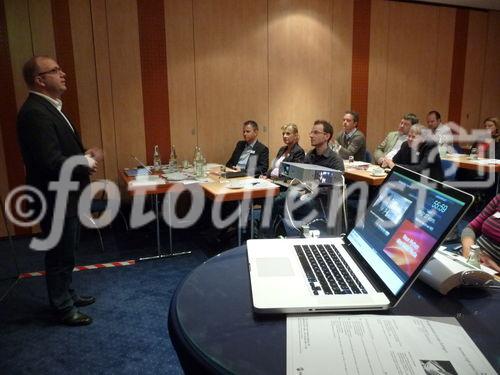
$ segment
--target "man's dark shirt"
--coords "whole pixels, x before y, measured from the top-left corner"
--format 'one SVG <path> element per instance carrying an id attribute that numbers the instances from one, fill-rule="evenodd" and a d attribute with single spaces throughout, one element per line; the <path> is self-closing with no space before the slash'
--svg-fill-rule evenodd
<path id="1" fill-rule="evenodd" d="M 304 160 L 304 163 L 309 164 L 313 164 L 333 169 L 341 171 L 344 171 L 344 166 L 343 159 L 334 151 L 328 146 L 326 150 L 322 155 L 318 155 L 315 148 L 307 153 Z"/>

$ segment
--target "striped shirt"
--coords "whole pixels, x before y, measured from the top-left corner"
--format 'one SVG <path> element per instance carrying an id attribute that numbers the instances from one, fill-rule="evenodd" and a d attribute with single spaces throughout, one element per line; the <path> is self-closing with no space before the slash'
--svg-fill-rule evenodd
<path id="1" fill-rule="evenodd" d="M 481 235 L 485 235 L 491 240 L 500 245 L 500 217 L 496 217 L 500 215 L 500 194 L 497 194 L 490 202 L 481 212 L 469 225 L 474 231 L 477 236 Z"/>

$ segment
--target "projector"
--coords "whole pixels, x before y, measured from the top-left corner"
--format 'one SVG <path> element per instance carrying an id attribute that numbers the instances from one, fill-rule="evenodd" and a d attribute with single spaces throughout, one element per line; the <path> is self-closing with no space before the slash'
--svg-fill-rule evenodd
<path id="1" fill-rule="evenodd" d="M 280 163 L 280 176 L 284 177 L 287 179 L 297 179 L 303 182 L 316 181 L 321 185 L 334 185 L 335 180 L 339 179 L 334 177 L 337 176 L 342 175 L 342 172 L 337 170 L 312 164 L 285 162 Z"/>

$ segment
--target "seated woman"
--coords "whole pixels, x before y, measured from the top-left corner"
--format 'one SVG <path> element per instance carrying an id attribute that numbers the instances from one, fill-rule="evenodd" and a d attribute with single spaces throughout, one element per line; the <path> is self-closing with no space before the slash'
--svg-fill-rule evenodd
<path id="1" fill-rule="evenodd" d="M 441 181 L 443 180 L 443 172 L 437 144 L 429 138 L 426 138 L 423 133 L 427 130 L 420 124 L 415 124 L 410 127 L 407 139 L 401 146 L 400 150 L 395 155 L 392 160 L 385 158 L 382 163 L 382 166 L 391 168 L 396 164 L 419 173 L 427 175 L 432 178 Z"/>
<path id="2" fill-rule="evenodd" d="M 500 159 L 500 122 L 499 118 L 495 117 L 488 117 L 483 122 L 482 127 L 488 131 L 491 137 L 487 139 L 480 142 L 475 142 L 472 146 L 471 150 L 475 148 L 479 157 L 486 158 L 491 158 Z M 494 152 L 489 150 L 494 144 Z"/>
<path id="3" fill-rule="evenodd" d="M 281 128 L 282 132 L 283 141 L 285 145 L 279 149 L 276 158 L 272 161 L 270 169 L 267 172 L 265 177 L 272 178 L 279 178 L 279 169 L 280 165 L 283 161 L 288 162 L 303 162 L 305 156 L 305 152 L 298 144 L 299 138 L 298 129 L 297 125 L 293 123 L 283 125 Z"/>
<path id="4" fill-rule="evenodd" d="M 462 248 L 462 253 L 464 257 L 468 257 L 470 252 L 471 245 L 475 243 L 480 246 L 481 252 L 480 259 L 482 263 L 500 273 L 500 194 L 497 194 L 479 214 L 463 231 L 461 236 Z"/>

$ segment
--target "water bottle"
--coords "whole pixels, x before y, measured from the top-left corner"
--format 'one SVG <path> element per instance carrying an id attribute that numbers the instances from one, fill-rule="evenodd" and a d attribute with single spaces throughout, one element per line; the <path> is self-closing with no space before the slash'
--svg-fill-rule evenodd
<path id="1" fill-rule="evenodd" d="M 176 170 L 177 168 L 177 158 L 176 154 L 175 147 L 173 144 L 172 146 L 170 155 L 169 166 L 171 169 Z"/>
<path id="2" fill-rule="evenodd" d="M 471 247 L 468 259 L 467 258 L 467 263 L 474 267 L 479 268 L 480 268 L 480 248 L 478 245 L 474 244 Z"/>
<path id="3" fill-rule="evenodd" d="M 155 145 L 154 147 L 153 160 L 153 170 L 156 172 L 160 172 L 162 166 L 160 154 L 158 145 Z"/>
<path id="4" fill-rule="evenodd" d="M 438 142 L 438 151 L 441 158 L 447 156 L 447 146 L 443 140 L 443 138 L 444 137 L 440 136 Z"/>

